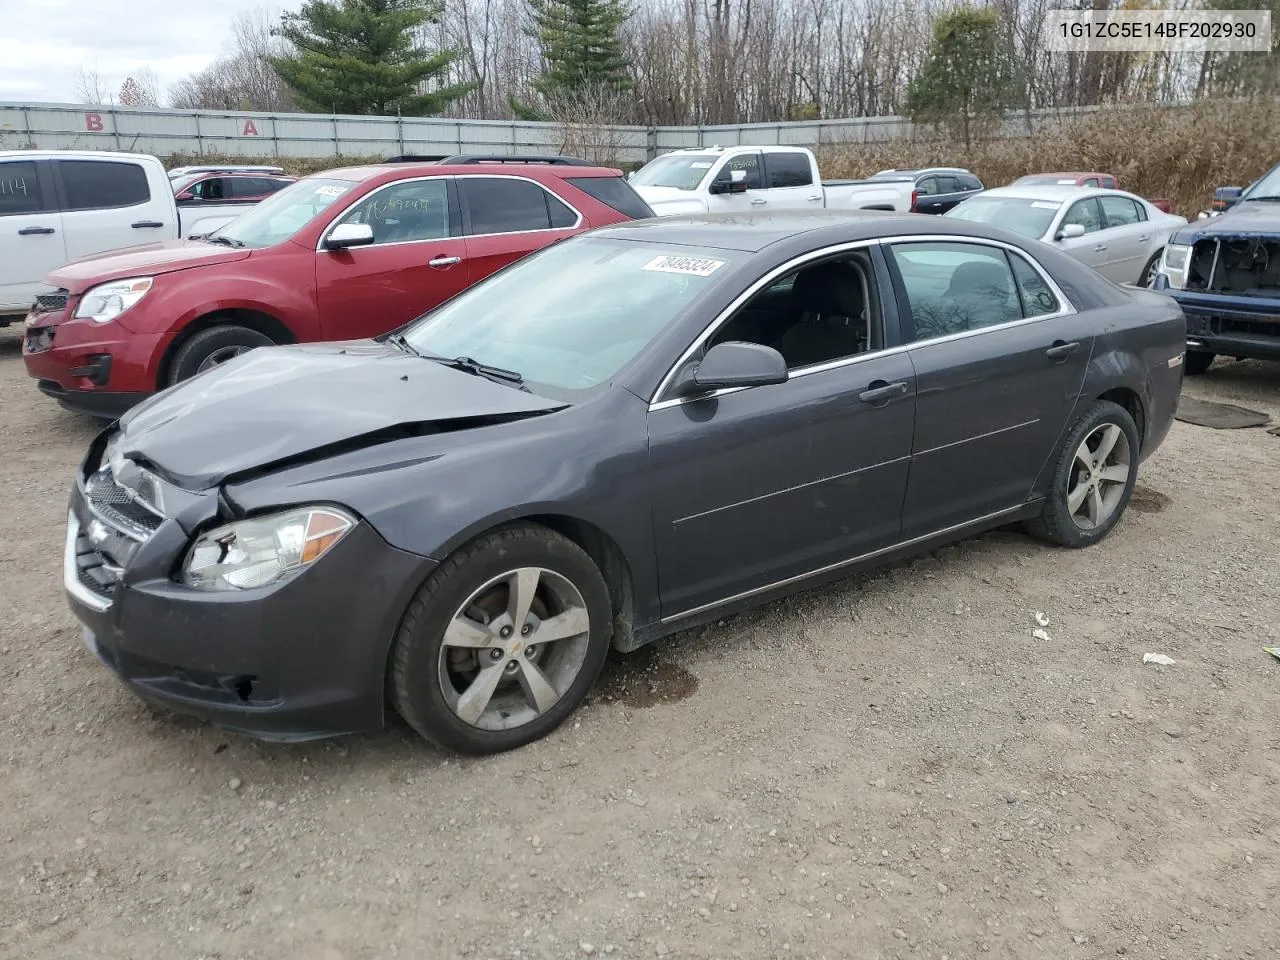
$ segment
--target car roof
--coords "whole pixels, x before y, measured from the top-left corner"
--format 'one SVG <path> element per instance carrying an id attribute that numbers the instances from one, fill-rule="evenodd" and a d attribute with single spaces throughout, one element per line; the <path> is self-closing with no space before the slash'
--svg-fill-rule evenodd
<path id="1" fill-rule="evenodd" d="M 1067 171 L 1063 172 L 1049 172 L 1029 174 L 1023 176 L 1017 179 L 1022 180 L 1032 178 L 1078 179 L 1093 177 L 1106 177 L 1114 179 L 1113 175 L 1107 173 L 1095 171 Z"/>
<path id="2" fill-rule="evenodd" d="M 515 176 L 538 180 L 547 179 L 558 180 L 573 177 L 620 177 L 620 171 L 615 168 L 588 166 L 562 166 L 544 163 L 444 164 L 437 162 L 426 161 L 422 162 L 385 163 L 336 168 L 316 172 L 309 177 L 363 181 L 379 178 L 388 182 L 426 176 Z"/>
<path id="3" fill-rule="evenodd" d="M 159 163 L 158 158 L 150 154 L 94 150 L 68 150 L 46 149 L 44 150 L 20 150 L 0 151 L 0 159 L 16 158 L 33 160 L 40 159 L 54 159 L 125 160 L 155 162 Z"/>
<path id="4" fill-rule="evenodd" d="M 1122 196 L 1132 199 L 1142 199 L 1125 191 L 1107 188 L 1052 184 L 1016 184 L 986 190 L 981 197 L 1005 197 L 1045 201 L 1062 202 L 1095 196 Z"/>
<path id="5" fill-rule="evenodd" d="M 920 235 L 953 235 L 959 237 L 994 238 L 1021 244 L 1026 239 L 997 227 L 954 218 L 887 211 L 847 210 L 843 211 L 799 211 L 745 216 L 733 213 L 674 216 L 626 222 L 594 230 L 591 236 L 757 253 L 772 244 L 807 236 L 815 246 L 888 237 Z"/>
<path id="6" fill-rule="evenodd" d="M 946 166 L 936 166 L 934 167 L 904 168 L 894 168 L 878 171 L 872 178 L 880 177 L 920 175 L 939 173 L 971 173 L 965 168 Z"/>

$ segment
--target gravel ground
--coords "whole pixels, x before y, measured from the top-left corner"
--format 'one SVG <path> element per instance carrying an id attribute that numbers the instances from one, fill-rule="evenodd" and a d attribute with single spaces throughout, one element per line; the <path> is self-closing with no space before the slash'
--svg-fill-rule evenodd
<path id="1" fill-rule="evenodd" d="M 1277 638 L 1280 439 L 1261 430 L 1217 431 L 1179 424 L 1142 473 L 1140 496 L 1114 536 L 1090 551 L 1050 550 L 1016 533 L 996 532 L 878 574 L 779 602 L 611 663 L 595 698 L 555 736 L 511 755 L 466 762 L 434 752 L 400 727 L 380 736 L 289 746 L 260 744 L 142 707 L 85 650 L 60 594 L 60 554 L 68 478 L 95 426 L 40 397 L 23 373 L 17 330 L 0 331 L 0 406 L 5 420 L 0 575 L 0 957 L 327 960 L 366 958 L 772 957 L 943 958 L 1259 958 L 1280 956 L 1280 829 L 1276 829 L 1278 664 L 1259 649 Z M 1228 364 L 1191 383 L 1189 393 L 1263 408 L 1280 420 L 1280 365 Z M 1148 650 L 1174 656 L 1176 667 L 1143 666 Z M 1049 640 L 1032 638 L 1037 610 L 1047 615 Z"/>

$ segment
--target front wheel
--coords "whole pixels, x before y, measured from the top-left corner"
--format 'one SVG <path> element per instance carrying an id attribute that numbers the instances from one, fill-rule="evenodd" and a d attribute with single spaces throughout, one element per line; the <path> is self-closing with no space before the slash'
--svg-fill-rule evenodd
<path id="1" fill-rule="evenodd" d="M 1123 407 L 1108 401 L 1096 401 L 1076 422 L 1067 435 L 1056 460 L 1041 515 L 1027 524 L 1033 535 L 1057 545 L 1074 548 L 1091 546 L 1107 535 L 1120 519 L 1130 499 L 1136 480 L 1140 439 L 1133 418 Z"/>
<path id="2" fill-rule="evenodd" d="M 247 327 L 231 324 L 208 327 L 194 334 L 179 347 L 170 366 L 169 384 L 173 385 L 258 347 L 272 345 L 273 341 L 265 335 Z"/>
<path id="3" fill-rule="evenodd" d="M 590 557 L 572 541 L 542 526 L 521 525 L 483 535 L 454 554 L 431 575 L 410 604 L 397 635 L 392 656 L 392 693 L 398 713 L 422 736 L 440 746 L 467 754 L 482 755 L 513 749 L 546 735 L 562 723 L 584 698 L 603 665 L 611 641 L 612 613 L 606 583 Z"/>

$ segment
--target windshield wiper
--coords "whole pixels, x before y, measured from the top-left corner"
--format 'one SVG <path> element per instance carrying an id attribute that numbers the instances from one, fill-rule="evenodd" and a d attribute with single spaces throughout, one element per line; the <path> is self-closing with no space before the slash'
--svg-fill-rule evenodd
<path id="1" fill-rule="evenodd" d="M 423 355 L 430 359 L 457 370 L 491 379 L 509 383 L 523 387 L 523 376 L 518 372 L 481 363 L 471 358 L 464 356 L 448 358 L 431 355 Z"/>
<path id="2" fill-rule="evenodd" d="M 242 248 L 246 245 L 243 242 L 230 237 L 215 235 L 207 235 L 201 238 L 204 242 L 219 244 L 236 248 Z"/>
<path id="3" fill-rule="evenodd" d="M 1241 200 L 1253 201 L 1280 202 L 1280 195 L 1263 195 L 1259 196 L 1242 197 Z"/>
<path id="4" fill-rule="evenodd" d="M 403 335 L 396 333 L 386 336 L 385 341 L 400 349 L 405 352 L 417 357 L 424 356 L 406 340 Z"/>

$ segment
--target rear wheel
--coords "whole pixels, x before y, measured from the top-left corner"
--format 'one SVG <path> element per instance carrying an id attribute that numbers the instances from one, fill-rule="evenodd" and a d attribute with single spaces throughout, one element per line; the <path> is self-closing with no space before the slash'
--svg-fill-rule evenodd
<path id="1" fill-rule="evenodd" d="M 546 735 L 560 725 L 585 697 L 603 665 L 611 640 L 612 614 L 605 581 L 589 556 L 569 539 L 541 526 L 527 525 L 490 532 L 458 551 L 432 574 L 411 603 L 398 632 L 392 658 L 392 693 L 397 711 L 421 735 L 440 746 L 467 754 L 490 754 L 516 748 Z"/>
<path id="2" fill-rule="evenodd" d="M 238 325 L 227 324 L 211 327 L 197 332 L 184 342 L 174 355 L 169 372 L 169 385 L 175 384 L 242 354 L 252 349 L 273 344 L 271 339 L 258 331 Z"/>
<path id="3" fill-rule="evenodd" d="M 1211 352 L 1195 351 L 1187 351 L 1184 360 L 1184 371 L 1187 376 L 1195 376 L 1203 374 L 1208 370 L 1216 358 L 1216 354 Z"/>
<path id="4" fill-rule="evenodd" d="M 1096 401 L 1076 422 L 1066 437 L 1056 460 L 1048 491 L 1040 516 L 1029 522 L 1028 527 L 1033 534 L 1054 544 L 1074 548 L 1090 546 L 1105 537 L 1119 520 L 1129 502 L 1136 479 L 1140 439 L 1133 418 L 1123 407 L 1108 401 Z"/>

